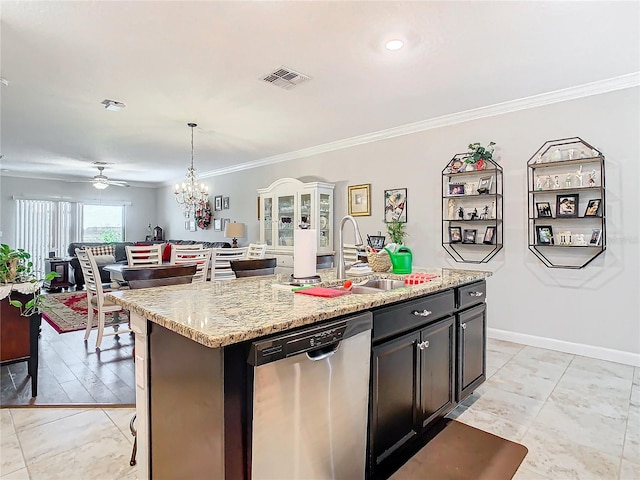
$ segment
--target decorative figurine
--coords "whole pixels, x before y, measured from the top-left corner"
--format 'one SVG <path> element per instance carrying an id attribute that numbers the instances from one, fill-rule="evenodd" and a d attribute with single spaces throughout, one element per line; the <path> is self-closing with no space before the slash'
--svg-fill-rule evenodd
<path id="1" fill-rule="evenodd" d="M 562 153 L 557 147 L 553 152 L 551 156 L 552 160 L 555 161 L 561 161 L 562 159 Z"/>
<path id="2" fill-rule="evenodd" d="M 456 204 L 455 200 L 450 198 L 448 201 L 448 219 L 453 219 L 455 218 Z"/>
<path id="3" fill-rule="evenodd" d="M 469 213 L 468 214 L 469 220 L 473 220 L 477 218 L 477 208 L 474 208 L 473 212 Z"/>
<path id="4" fill-rule="evenodd" d="M 545 180 L 545 184 L 544 188 L 547 189 L 551 189 L 552 187 L 552 180 L 550 175 L 547 175 Z"/>
<path id="5" fill-rule="evenodd" d="M 596 185 L 596 170 L 594 169 L 588 176 L 588 186 L 591 187 L 595 187 Z"/>
<path id="6" fill-rule="evenodd" d="M 573 160 L 574 159 L 575 149 L 572 148 L 568 150 L 568 158 L 569 160 Z"/>
<path id="7" fill-rule="evenodd" d="M 567 174 L 565 180 L 565 188 L 570 188 L 572 185 L 571 174 Z"/>
<path id="8" fill-rule="evenodd" d="M 537 178 L 536 176 L 536 190 L 542 190 L 542 179 L 539 175 Z"/>
<path id="9" fill-rule="evenodd" d="M 495 219 L 496 217 L 496 204 L 495 199 L 493 202 L 492 200 L 491 211 L 491 219 Z"/>
<path id="10" fill-rule="evenodd" d="M 558 175 L 555 175 L 554 180 L 554 188 L 556 189 L 560 188 L 559 177 Z"/>
<path id="11" fill-rule="evenodd" d="M 583 165 L 581 164 L 578 169 L 575 175 L 578 181 L 578 186 L 581 187 L 583 186 L 583 182 L 582 173 Z"/>
<path id="12" fill-rule="evenodd" d="M 483 210 L 479 217 L 481 220 L 485 220 L 488 219 L 489 211 L 489 206 L 487 205 L 486 204 L 483 208 Z"/>
<path id="13" fill-rule="evenodd" d="M 457 211 L 459 220 L 463 220 L 464 218 L 464 211 L 463 207 L 459 207 Z"/>

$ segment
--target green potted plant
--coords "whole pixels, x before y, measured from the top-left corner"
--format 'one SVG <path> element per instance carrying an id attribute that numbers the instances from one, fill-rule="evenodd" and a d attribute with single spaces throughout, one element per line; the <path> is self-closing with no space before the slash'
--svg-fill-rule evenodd
<path id="1" fill-rule="evenodd" d="M 405 229 L 406 223 L 398 221 L 391 221 L 386 224 L 387 228 L 387 232 L 389 236 L 392 243 L 403 244 L 403 240 L 408 234 Z"/>
<path id="2" fill-rule="evenodd" d="M 42 303 L 43 295 L 39 292 L 44 281 L 49 281 L 59 276 L 56 272 L 50 272 L 42 278 L 38 278 L 38 274 L 31 260 L 31 255 L 23 249 L 12 249 L 6 244 L 0 244 L 0 286 L 9 286 L 13 287 L 14 284 L 34 284 L 30 287 L 26 288 L 32 296 L 28 301 L 23 304 L 22 301 L 11 298 L 12 287 L 8 290 L 8 300 L 11 305 L 19 309 L 22 316 L 29 316 L 39 311 L 42 307 Z"/>
<path id="3" fill-rule="evenodd" d="M 485 162 L 492 159 L 492 157 L 496 143 L 491 141 L 486 147 L 482 147 L 479 142 L 471 143 L 468 145 L 468 149 L 467 156 L 464 160 L 467 165 L 475 166 L 475 169 L 482 170 L 485 166 Z"/>

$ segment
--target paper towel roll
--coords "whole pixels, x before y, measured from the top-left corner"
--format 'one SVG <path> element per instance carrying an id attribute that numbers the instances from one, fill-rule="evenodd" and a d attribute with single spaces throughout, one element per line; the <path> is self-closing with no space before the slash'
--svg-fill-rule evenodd
<path id="1" fill-rule="evenodd" d="M 304 229 L 296 229 L 294 232 L 294 277 L 299 278 L 310 277 L 316 275 L 317 231 L 314 229 L 302 230 Z"/>

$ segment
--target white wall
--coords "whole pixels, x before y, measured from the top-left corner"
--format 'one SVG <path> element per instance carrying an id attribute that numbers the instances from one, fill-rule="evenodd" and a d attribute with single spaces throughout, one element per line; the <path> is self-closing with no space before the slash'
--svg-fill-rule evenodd
<path id="1" fill-rule="evenodd" d="M 640 128 L 639 88 L 633 88 L 487 118 L 362 145 L 306 158 L 207 179 L 213 195 L 230 196 L 231 209 L 215 214 L 248 224 L 248 236 L 241 243 L 259 239 L 255 191 L 282 177 L 325 180 L 336 184 L 335 196 L 336 218 L 346 214 L 346 185 L 372 183 L 372 216 L 357 218 L 363 233 L 373 234 L 383 229 L 383 190 L 408 187 L 408 237 L 405 242 L 414 251 L 414 263 L 418 265 L 491 270 L 495 275 L 488 280 L 489 328 L 516 333 L 513 338 L 567 350 L 635 363 L 640 362 L 639 201 L 639 152 L 638 135 Z M 578 136 L 601 150 L 606 158 L 607 212 L 607 251 L 582 270 L 548 269 L 527 248 L 527 198 L 526 165 L 528 160 L 546 140 Z M 453 154 L 465 151 L 468 143 L 477 141 L 484 144 L 494 140 L 498 145 L 498 160 L 504 169 L 504 207 L 505 247 L 491 262 L 479 266 L 453 262 L 441 246 L 441 172 Z M 159 194 L 159 221 L 170 238 L 192 238 L 206 240 L 223 240 L 223 233 L 211 230 L 184 233 L 183 219 L 169 187 Z"/>
<path id="2" fill-rule="evenodd" d="M 0 176 L 0 229 L 3 233 L 0 242 L 15 246 L 15 203 L 12 196 L 24 196 L 29 199 L 34 197 L 43 199 L 64 197 L 70 201 L 90 201 L 94 202 L 105 201 L 126 201 L 132 204 L 126 208 L 125 241 L 145 240 L 148 224 L 156 225 L 156 200 L 158 193 L 157 189 L 132 187 L 126 188 L 111 186 L 104 190 L 98 191 L 89 183 L 77 183 L 4 176 Z M 66 246 L 65 251 L 59 253 L 66 254 Z"/>

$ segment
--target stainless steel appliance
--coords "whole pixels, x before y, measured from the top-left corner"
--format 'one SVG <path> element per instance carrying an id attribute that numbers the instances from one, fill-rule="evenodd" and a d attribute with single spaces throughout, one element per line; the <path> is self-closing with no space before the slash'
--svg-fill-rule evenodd
<path id="1" fill-rule="evenodd" d="M 367 312 L 349 318 L 307 328 L 256 342 L 252 345 L 249 362 L 253 367 L 252 423 L 251 434 L 251 480 L 270 479 L 323 479 L 364 479 L 365 467 L 372 315 Z"/>

